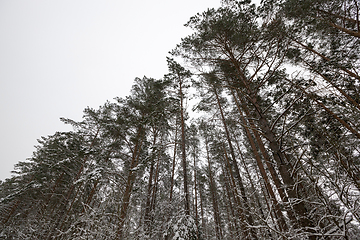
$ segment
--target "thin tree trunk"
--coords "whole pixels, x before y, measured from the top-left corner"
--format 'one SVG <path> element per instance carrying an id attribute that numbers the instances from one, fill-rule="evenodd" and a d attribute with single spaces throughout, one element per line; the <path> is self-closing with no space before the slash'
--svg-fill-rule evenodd
<path id="1" fill-rule="evenodd" d="M 254 222 L 252 216 L 250 212 L 250 208 L 248 204 L 248 200 L 246 194 L 245 189 L 236 160 L 235 154 L 231 140 L 228 128 L 226 123 L 225 118 L 223 111 L 217 91 L 216 87 L 213 87 L 213 90 L 216 97 L 218 108 L 220 112 L 221 117 L 225 132 L 230 151 L 232 163 L 231 166 L 233 167 L 235 176 L 237 180 L 243 201 L 245 213 L 246 218 L 250 226 L 253 226 Z M 256 235 L 253 229 L 250 229 L 250 231 L 252 238 L 256 239 Z"/>
<path id="2" fill-rule="evenodd" d="M 122 240 L 123 236 L 124 225 L 127 214 L 128 207 L 130 203 L 130 199 L 133 186 L 134 183 L 136 178 L 137 173 L 136 172 L 136 171 L 131 170 L 137 167 L 142 144 L 143 140 L 143 131 L 142 127 L 140 127 L 137 134 L 137 139 L 136 144 L 134 148 L 131 162 L 126 184 L 125 191 L 123 196 L 121 210 L 120 209 L 119 223 L 117 233 L 117 238 L 115 239 Z"/>
<path id="3" fill-rule="evenodd" d="M 240 154 L 240 158 L 243 163 L 244 168 L 248 176 L 251 186 L 252 190 L 254 193 L 255 199 L 257 203 L 260 213 L 261 217 L 264 219 L 266 219 L 260 199 L 256 188 L 253 182 L 253 178 L 251 177 L 250 172 L 248 168 L 240 148 L 238 141 L 236 141 L 237 147 Z M 279 221 L 279 217 L 281 218 L 282 216 L 284 223 L 285 221 L 285 219 L 281 212 L 281 215 L 277 215 L 276 217 L 277 217 L 276 222 L 279 227 L 279 229 L 283 231 L 288 229 L 282 229 L 281 226 L 281 221 Z M 275 213 L 275 216 L 278 211 L 278 209 L 281 211 L 279 207 L 278 205 L 274 205 L 275 207 L 274 215 Z M 270 238 L 272 238 L 272 236 L 270 232 L 266 228 L 267 233 Z M 273 210 L 273 208 L 270 208 L 267 201 L 266 201 L 269 211 Z M 259 185 L 263 192 L 263 188 L 261 184 Z M 274 201 L 276 202 L 272 204 L 278 204 L 276 200 Z M 258 177 L 258 173 L 256 171 L 257 175 Z M 276 195 L 272 196 L 275 197 L 275 196 Z M 286 225 L 285 225 L 286 227 L 288 226 Z M 274 219 L 273 220 L 275 223 Z"/>
<path id="4" fill-rule="evenodd" d="M 233 189 L 234 193 L 234 198 L 235 200 L 237 213 L 240 219 L 240 225 L 242 232 L 243 237 L 244 235 L 244 239 L 251 239 L 251 238 L 248 227 L 246 225 L 246 216 L 245 216 L 243 211 L 243 207 L 241 203 L 240 196 L 237 190 L 236 184 L 234 179 L 233 172 L 231 166 L 226 149 L 224 145 L 226 144 L 222 144 L 222 149 L 224 153 L 225 163 L 228 173 L 229 176 L 231 180 L 230 183 L 231 186 L 229 186 Z"/>
<path id="5" fill-rule="evenodd" d="M 153 189 L 153 183 L 154 163 L 154 155 L 156 150 L 155 149 L 154 151 L 157 138 L 157 132 L 155 129 L 153 132 L 153 140 L 152 147 L 153 145 L 153 150 L 151 154 L 150 161 L 149 178 L 147 191 L 146 200 L 145 210 L 144 219 L 146 231 L 147 232 L 149 228 L 150 215 L 151 203 L 151 197 Z"/>
<path id="6" fill-rule="evenodd" d="M 235 214 L 234 208 L 232 203 L 234 200 L 236 204 L 236 202 L 233 191 L 230 190 L 229 182 L 230 180 L 226 170 L 225 172 L 225 170 L 223 165 L 221 165 L 223 174 L 224 174 L 224 185 L 226 190 L 228 201 L 228 203 L 229 209 L 230 207 L 232 226 L 233 224 L 235 229 L 234 229 L 236 236 L 237 237 L 233 239 L 238 239 L 241 235 L 239 227 L 237 222 L 237 218 Z"/>
<path id="7" fill-rule="evenodd" d="M 209 153 L 207 138 L 205 136 L 205 142 L 208 166 L 209 178 L 210 186 L 210 190 L 213 208 L 214 214 L 215 226 L 217 239 L 220 240 L 222 239 L 222 232 L 221 221 L 219 213 L 218 201 L 216 191 L 216 186 L 213 177 L 211 163 Z"/>
<path id="8" fill-rule="evenodd" d="M 187 168 L 186 155 L 186 150 L 185 131 L 184 108 L 183 97 L 182 85 L 182 81 L 180 79 L 179 84 L 180 104 L 181 124 L 181 144 L 182 156 L 183 176 L 184 186 L 185 202 L 184 200 L 185 206 L 185 214 L 189 216 L 190 216 L 190 200 L 188 186 Z"/>
<path id="9" fill-rule="evenodd" d="M 160 157 L 161 151 L 159 151 L 157 160 L 156 165 L 155 176 L 154 180 L 154 184 L 152 193 L 151 202 L 151 211 L 154 211 L 156 207 L 156 200 L 157 196 L 158 182 L 159 177 L 160 163 Z M 153 219 L 154 218 L 151 218 L 151 222 Z"/>
<path id="10" fill-rule="evenodd" d="M 176 117 L 175 131 L 174 148 L 173 155 L 172 168 L 170 184 L 170 192 L 169 201 L 171 204 L 173 194 L 174 178 L 175 173 L 176 157 L 177 142 L 178 126 L 178 120 Z"/>
<path id="11" fill-rule="evenodd" d="M 194 153 L 193 161 L 194 167 L 194 198 L 195 203 L 194 205 L 195 217 L 195 221 L 197 228 L 198 230 L 199 228 L 198 210 L 198 206 L 197 189 L 197 174 L 196 167 L 197 169 L 196 158 L 196 154 Z"/>
<path id="12" fill-rule="evenodd" d="M 203 200 L 204 196 L 203 195 L 203 191 L 201 187 L 201 184 L 199 188 L 200 206 L 201 219 L 202 231 L 204 235 L 206 235 L 205 230 L 206 232 L 206 221 L 204 217 L 204 211 Z"/>

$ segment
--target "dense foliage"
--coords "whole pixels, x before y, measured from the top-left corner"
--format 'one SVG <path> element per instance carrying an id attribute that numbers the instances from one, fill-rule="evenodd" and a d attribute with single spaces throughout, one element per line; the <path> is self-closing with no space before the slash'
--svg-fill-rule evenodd
<path id="1" fill-rule="evenodd" d="M 160 80 L 145 77 L 136 79 L 129 97 L 106 103 L 97 110 L 89 108 L 85 110 L 83 120 L 79 122 L 67 119 L 61 121 L 74 127 L 72 132 L 58 132 L 51 136 L 41 138 L 32 157 L 16 165 L 13 177 L 0 183 L 0 239 L 256 239 L 360 239 L 360 40 L 359 3 L 355 0 L 264 0 L 258 8 L 249 1 L 223 0 L 221 8 L 208 10 L 192 17 L 186 25 L 193 30 L 193 34 L 182 39 L 168 59 L 169 72 Z M 187 107 L 193 92 L 197 101 L 191 112 Z"/>

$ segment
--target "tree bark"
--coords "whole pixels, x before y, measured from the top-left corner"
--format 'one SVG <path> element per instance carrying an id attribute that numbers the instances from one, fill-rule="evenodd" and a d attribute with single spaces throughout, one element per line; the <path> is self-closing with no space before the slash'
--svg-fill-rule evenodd
<path id="1" fill-rule="evenodd" d="M 171 204 L 173 193 L 174 179 L 175 171 L 176 159 L 177 141 L 178 128 L 177 124 L 178 124 L 177 118 L 176 117 L 175 131 L 174 146 L 173 155 L 172 168 L 170 184 L 170 192 L 169 201 Z"/>
<path id="2" fill-rule="evenodd" d="M 183 176 L 184 190 L 185 198 L 185 202 L 184 200 L 185 206 L 185 214 L 189 216 L 190 216 L 190 200 L 188 186 L 187 168 L 186 153 L 185 129 L 184 110 L 183 96 L 182 85 L 183 84 L 180 75 L 179 78 L 179 85 L 180 105 L 181 125 L 181 144 L 182 156 Z"/>
<path id="3" fill-rule="evenodd" d="M 143 135 L 144 135 L 142 127 L 139 127 L 137 135 L 137 138 L 136 143 L 134 148 L 130 165 L 129 174 L 128 172 L 127 182 L 122 200 L 122 202 L 119 219 L 119 223 L 117 233 L 117 240 L 122 240 L 123 236 L 124 224 L 126 219 L 128 207 L 130 203 L 130 200 L 132 189 L 136 178 L 137 172 L 132 170 L 137 167 L 142 144 L 143 140 Z"/>
<path id="4" fill-rule="evenodd" d="M 254 223 L 252 216 L 250 212 L 250 208 L 248 202 L 247 195 L 245 191 L 245 186 L 244 188 L 242 177 L 241 179 L 240 171 L 237 164 L 235 154 L 231 140 L 228 128 L 226 123 L 225 118 L 216 87 L 213 87 L 213 90 L 216 97 L 218 108 L 220 112 L 221 117 L 225 132 L 230 151 L 231 157 L 231 165 L 234 171 L 235 177 L 237 180 L 238 185 L 240 190 L 243 201 L 244 207 L 245 212 L 244 213 L 248 222 L 251 227 Z M 253 238 L 256 239 L 256 235 L 252 228 L 251 230 L 250 228 L 250 233 Z"/>
<path id="5" fill-rule="evenodd" d="M 207 157 L 208 167 L 209 178 L 210 190 L 211 197 L 212 201 L 215 224 L 216 234 L 218 240 L 221 240 L 222 238 L 222 232 L 221 221 L 219 213 L 218 201 L 216 191 L 217 190 L 216 187 L 215 182 L 213 178 L 212 169 L 209 153 L 208 144 L 207 138 L 205 136 L 205 144 Z"/>

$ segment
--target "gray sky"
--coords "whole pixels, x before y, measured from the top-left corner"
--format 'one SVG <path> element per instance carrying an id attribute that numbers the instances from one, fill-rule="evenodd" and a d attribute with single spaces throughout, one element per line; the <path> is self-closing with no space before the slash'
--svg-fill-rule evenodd
<path id="1" fill-rule="evenodd" d="M 123 97 L 128 95 L 134 78 L 146 76 L 160 78 L 167 72 L 166 59 L 167 53 L 191 31 L 183 26 L 191 16 L 208 8 L 220 6 L 220 0 L 135 0 L 131 1 L 115 0 L 0 0 L 0 161 L 0 181 L 10 177 L 14 164 L 31 156 L 38 139 L 42 136 L 51 135 L 57 131 L 66 131 L 72 129 L 60 123 L 59 118 L 64 117 L 80 121 L 83 109 L 88 106 L 95 108 L 117 96 Z"/>

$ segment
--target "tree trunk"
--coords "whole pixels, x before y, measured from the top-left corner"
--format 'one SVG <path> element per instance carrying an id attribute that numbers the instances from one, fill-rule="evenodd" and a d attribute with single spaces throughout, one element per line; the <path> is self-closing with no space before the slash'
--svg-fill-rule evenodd
<path id="1" fill-rule="evenodd" d="M 281 231 L 287 231 L 288 229 L 286 222 L 276 198 L 271 185 L 270 180 L 269 180 L 263 164 L 257 149 L 253 138 L 242 114 L 242 112 L 240 112 L 240 114 L 244 127 L 245 130 L 249 140 L 258 167 L 261 175 L 265 183 L 265 185 L 270 196 L 270 198 L 274 207 L 275 213 L 276 219 L 277 217 L 277 222 Z"/>
<path id="2" fill-rule="evenodd" d="M 118 240 L 122 240 L 123 236 L 123 230 L 125 221 L 127 214 L 128 207 L 130 203 L 130 199 L 133 186 L 137 175 L 136 171 L 131 170 L 137 167 L 143 139 L 143 135 L 144 135 L 142 127 L 139 127 L 137 135 L 137 138 L 136 143 L 134 148 L 131 162 L 126 185 L 124 194 L 122 200 L 122 204 L 120 212 L 118 229 L 117 232 L 117 238 Z"/>
<path id="3" fill-rule="evenodd" d="M 186 152 L 185 130 L 184 110 L 183 95 L 182 86 L 182 82 L 180 79 L 179 84 L 180 104 L 181 124 L 181 144 L 182 156 L 183 176 L 184 187 L 185 201 L 185 214 L 189 216 L 190 216 L 190 204 L 189 195 L 188 184 L 187 171 Z"/>
<path id="4" fill-rule="evenodd" d="M 246 217 L 241 202 L 234 178 L 232 169 L 225 146 L 225 144 L 222 144 L 222 149 L 224 153 L 225 163 L 227 171 L 231 181 L 230 182 L 230 187 L 233 189 L 234 193 L 234 198 L 235 200 L 237 213 L 240 219 L 240 225 L 244 239 L 251 239 L 253 233 L 250 232 L 247 225 L 246 224 Z M 256 239 L 258 238 L 254 238 L 252 239 Z"/>
<path id="5" fill-rule="evenodd" d="M 150 160 L 149 178 L 147 190 L 146 201 L 144 219 L 145 228 L 147 233 L 150 225 L 150 216 L 151 202 L 151 198 L 153 189 L 153 185 L 154 165 L 155 163 L 154 158 L 156 149 L 155 146 L 157 139 L 157 132 L 155 129 L 153 132 L 153 144 L 152 142 L 153 149 L 151 153 Z"/>
<path id="6" fill-rule="evenodd" d="M 172 168 L 170 184 L 170 192 L 169 201 L 171 204 L 173 192 L 174 180 L 175 171 L 176 159 L 176 154 L 177 142 L 178 126 L 177 127 L 178 123 L 177 118 L 176 119 L 175 130 L 174 147 L 173 155 Z"/>
<path id="7" fill-rule="evenodd" d="M 248 222 L 251 227 L 254 223 L 252 216 L 250 212 L 250 208 L 248 202 L 248 201 L 242 179 L 240 173 L 240 171 L 237 164 L 235 154 L 231 140 L 228 128 L 226 123 L 225 118 L 220 101 L 217 91 L 216 87 L 213 87 L 213 90 L 216 97 L 218 108 L 220 112 L 221 117 L 225 132 L 230 151 L 231 157 L 231 165 L 234 170 L 234 173 L 237 180 L 243 201 L 244 207 L 244 213 Z M 250 231 L 252 238 L 256 239 L 256 235 L 253 229 L 250 229 Z"/>
<path id="8" fill-rule="evenodd" d="M 244 84 L 247 94 L 247 98 L 253 106 L 255 108 L 254 112 L 255 116 L 258 120 L 259 126 L 263 133 L 269 142 L 269 146 L 272 151 L 273 155 L 278 167 L 281 176 L 282 176 L 288 195 L 294 202 L 293 207 L 299 218 L 300 225 L 306 230 L 309 228 L 313 228 L 314 225 L 306 215 L 307 211 L 303 202 L 302 196 L 298 196 L 295 190 L 296 184 L 294 180 L 291 175 L 292 168 L 289 162 L 287 162 L 283 152 L 282 152 L 278 143 L 276 140 L 275 135 L 272 131 L 267 120 L 262 111 L 261 108 L 257 102 L 257 96 L 251 88 L 249 83 L 237 60 L 230 49 L 227 49 L 230 59 L 236 69 L 238 76 L 239 80 Z M 310 240 L 315 239 L 315 236 L 310 236 Z"/>
<path id="9" fill-rule="evenodd" d="M 210 159 L 208 145 L 207 139 L 205 139 L 206 152 L 207 156 L 208 168 L 209 175 L 210 191 L 212 202 L 214 214 L 215 226 L 217 239 L 220 240 L 222 239 L 222 232 L 221 221 L 219 213 L 218 201 L 216 191 L 217 190 L 216 187 L 213 177 L 212 173 L 212 169 Z"/>
<path id="10" fill-rule="evenodd" d="M 194 199 L 195 203 L 194 205 L 195 217 L 195 221 L 197 228 L 198 230 L 199 228 L 199 224 L 198 226 L 199 221 L 198 216 L 198 206 L 197 189 L 197 174 L 196 167 L 197 169 L 196 158 L 196 154 L 194 153 L 193 161 L 194 167 Z"/>

